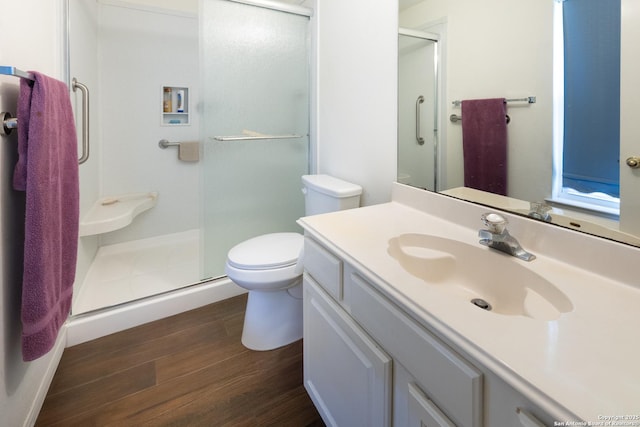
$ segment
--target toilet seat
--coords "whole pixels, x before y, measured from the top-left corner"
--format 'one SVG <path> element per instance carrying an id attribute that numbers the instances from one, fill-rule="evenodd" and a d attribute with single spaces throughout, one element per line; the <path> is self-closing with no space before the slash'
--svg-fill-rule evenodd
<path id="1" fill-rule="evenodd" d="M 265 270 L 276 269 L 294 265 L 296 264 L 303 246 L 304 240 L 303 236 L 299 233 L 287 232 L 281 233 L 271 233 L 252 238 L 241 243 L 233 247 L 229 252 L 227 261 L 229 265 L 237 269 L 248 270 Z"/>
<path id="2" fill-rule="evenodd" d="M 230 279 L 247 290 L 261 290 L 266 291 L 287 289 L 300 283 L 301 272 L 297 264 L 304 242 L 303 236 L 298 233 L 272 233 L 253 238 L 236 245 L 229 252 L 225 268 L 225 272 Z"/>

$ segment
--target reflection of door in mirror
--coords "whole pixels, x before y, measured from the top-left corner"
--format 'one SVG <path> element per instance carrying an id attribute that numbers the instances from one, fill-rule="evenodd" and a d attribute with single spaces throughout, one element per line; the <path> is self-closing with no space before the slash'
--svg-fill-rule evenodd
<path id="1" fill-rule="evenodd" d="M 436 125 L 437 43 L 434 35 L 415 31 L 401 30 L 399 35 L 398 102 L 398 182 L 430 190 L 437 190 L 437 140 Z"/>

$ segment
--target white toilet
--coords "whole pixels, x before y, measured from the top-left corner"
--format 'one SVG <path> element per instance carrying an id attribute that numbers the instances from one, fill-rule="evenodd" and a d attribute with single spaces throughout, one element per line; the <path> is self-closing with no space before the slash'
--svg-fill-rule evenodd
<path id="1" fill-rule="evenodd" d="M 285 345 L 302 338 L 303 331 L 302 316 L 302 259 L 303 237 L 300 233 L 285 232 L 262 235 L 245 241 L 235 246 L 229 251 L 225 269 L 227 276 L 237 284 L 249 291 L 242 337 L 242 342 L 245 347 L 255 350 L 271 350 Z M 306 216 L 359 207 L 362 187 L 327 175 L 304 175 L 302 179 L 305 202 Z"/>

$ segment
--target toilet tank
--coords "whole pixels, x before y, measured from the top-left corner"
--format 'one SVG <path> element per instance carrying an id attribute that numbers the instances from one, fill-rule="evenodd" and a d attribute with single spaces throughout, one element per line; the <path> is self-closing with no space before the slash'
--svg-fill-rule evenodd
<path id="1" fill-rule="evenodd" d="M 317 174 L 319 175 L 306 175 L 302 176 L 303 188 L 302 190 L 305 196 L 305 212 L 307 216 L 360 207 L 360 196 L 362 192 L 362 187 L 339 179 L 328 175 Z"/>

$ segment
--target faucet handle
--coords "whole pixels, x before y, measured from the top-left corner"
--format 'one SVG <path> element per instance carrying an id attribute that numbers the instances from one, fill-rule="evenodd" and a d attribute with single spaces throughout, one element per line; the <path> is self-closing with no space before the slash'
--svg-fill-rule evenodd
<path id="1" fill-rule="evenodd" d="M 486 213 L 481 216 L 481 219 L 484 224 L 492 233 L 496 233 L 500 234 L 505 230 L 508 223 L 507 219 L 501 215 L 494 213 Z"/>

